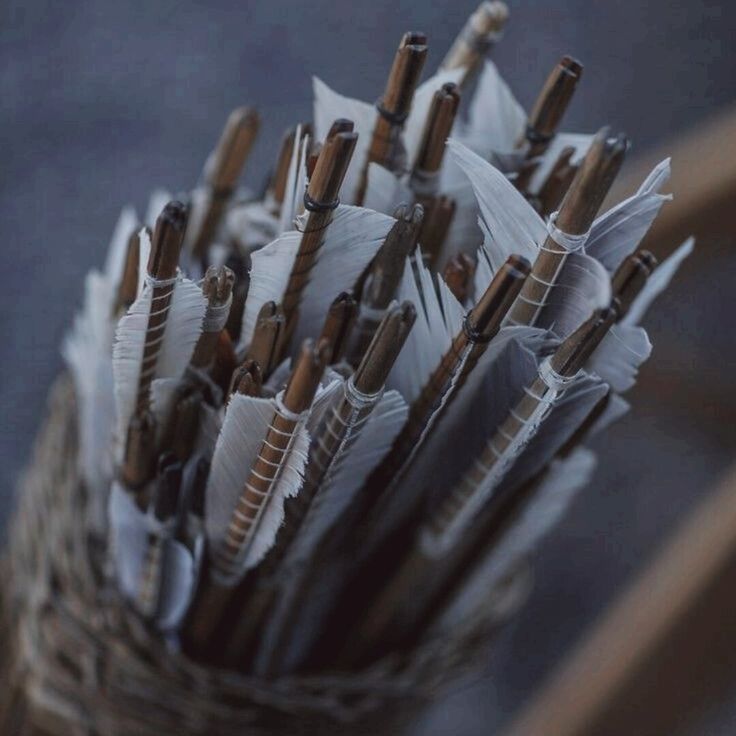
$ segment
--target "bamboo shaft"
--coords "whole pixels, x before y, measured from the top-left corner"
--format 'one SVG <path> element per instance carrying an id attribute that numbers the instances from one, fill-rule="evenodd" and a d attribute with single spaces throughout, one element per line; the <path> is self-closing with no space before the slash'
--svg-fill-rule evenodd
<path id="1" fill-rule="evenodd" d="M 229 116 L 217 146 L 205 171 L 206 190 L 206 199 L 197 230 L 190 240 L 192 254 L 198 258 L 203 257 L 216 234 L 228 202 L 232 195 L 239 176 L 255 140 L 259 126 L 259 118 L 254 110 L 244 107 L 234 110 Z"/>
<path id="2" fill-rule="evenodd" d="M 603 128 L 596 136 L 562 204 L 555 223 L 558 232 L 573 236 L 583 236 L 589 229 L 622 163 L 628 141 L 622 136 L 611 138 L 608 128 Z M 544 308 L 548 294 L 558 279 L 570 251 L 557 234 L 549 234 L 542 246 L 532 268 L 531 273 L 510 313 L 509 321 L 518 325 L 534 325 Z"/>
<path id="3" fill-rule="evenodd" d="M 463 86 L 470 80 L 481 65 L 486 55 L 493 46 L 508 20 L 509 12 L 507 5 L 497 0 L 491 1 L 483 1 L 469 18 L 445 57 L 440 68 L 446 70 L 461 68 L 466 70 L 461 82 Z"/>

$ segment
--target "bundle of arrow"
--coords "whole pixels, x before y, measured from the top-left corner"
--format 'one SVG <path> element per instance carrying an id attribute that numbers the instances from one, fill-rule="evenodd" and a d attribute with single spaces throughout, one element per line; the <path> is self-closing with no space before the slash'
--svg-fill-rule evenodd
<path id="1" fill-rule="evenodd" d="M 315 78 L 314 121 L 286 133 L 265 193 L 251 197 L 236 184 L 257 132 L 258 116 L 247 108 L 233 112 L 197 186 L 184 204 L 158 193 L 143 223 L 129 209 L 123 212 L 103 271 L 88 275 L 85 306 L 64 346 L 78 396 L 81 443 L 80 467 L 90 496 L 88 525 L 108 541 L 109 571 L 125 602 L 172 645 L 201 660 L 265 676 L 321 669 L 358 667 L 464 624 L 503 586 L 592 475 L 595 457 L 582 443 L 627 411 L 625 393 L 652 349 L 639 320 L 693 246 L 688 241 L 662 265 L 638 246 L 667 197 L 659 193 L 669 174 L 668 160 L 658 165 L 630 198 L 597 214 L 626 154 L 627 140 L 605 128 L 593 136 L 557 132 L 583 68 L 567 56 L 554 67 L 529 114 L 524 112 L 486 55 L 507 17 L 503 4 L 486 2 L 472 16 L 436 74 L 419 84 L 428 50 L 424 34 L 408 33 L 401 39 L 383 94 L 375 105 L 342 96 Z"/>

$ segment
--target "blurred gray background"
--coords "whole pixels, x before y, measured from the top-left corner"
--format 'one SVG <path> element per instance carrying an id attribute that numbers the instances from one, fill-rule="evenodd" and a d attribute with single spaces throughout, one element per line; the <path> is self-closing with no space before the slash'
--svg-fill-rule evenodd
<path id="1" fill-rule="evenodd" d="M 49 386 L 60 369 L 59 344 L 81 299 L 84 272 L 101 262 L 121 205 L 131 202 L 143 211 L 149 191 L 158 184 L 177 191 L 192 187 L 230 109 L 245 102 L 259 107 L 264 125 L 245 177 L 253 187 L 261 184 L 283 129 L 310 116 L 310 74 L 317 74 L 337 90 L 371 101 L 379 94 L 401 32 L 423 29 L 430 35 L 430 69 L 437 65 L 477 0 L 374 0 L 370 2 L 213 0 L 206 2 L 149 2 L 5 0 L 0 5 L 0 236 L 3 285 L 0 291 L 0 481 L 0 529 L 10 510 L 13 484 L 26 459 Z M 557 661 L 731 460 L 736 442 L 734 392 L 715 401 L 703 385 L 727 385 L 734 362 L 733 332 L 735 260 L 728 243 L 708 243 L 708 269 L 691 264 L 653 311 L 648 323 L 656 350 L 632 398 L 635 410 L 599 443 L 601 467 L 593 484 L 579 497 L 567 519 L 537 554 L 536 588 L 529 603 L 499 637 L 485 680 L 444 697 L 418 727 L 418 734 L 488 734 L 521 705 Z M 492 55 L 522 103 L 528 107 L 556 58 L 570 52 L 586 64 L 584 78 L 564 127 L 589 132 L 608 121 L 634 138 L 632 156 L 694 125 L 734 100 L 736 4 L 721 2 L 566 2 L 510 2 L 512 13 L 507 35 Z M 723 707 L 699 733 L 733 733 L 733 708 Z"/>

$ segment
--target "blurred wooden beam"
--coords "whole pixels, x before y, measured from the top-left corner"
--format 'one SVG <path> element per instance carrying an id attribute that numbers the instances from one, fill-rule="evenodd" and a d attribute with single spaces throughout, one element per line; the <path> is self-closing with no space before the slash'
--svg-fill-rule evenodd
<path id="1" fill-rule="evenodd" d="M 674 202 L 665 205 L 645 241 L 645 245 L 659 257 L 664 257 L 691 234 L 703 239 L 736 236 L 736 220 L 733 210 L 736 199 L 736 107 L 729 107 L 687 133 L 670 141 L 659 149 L 640 157 L 633 157 L 630 164 L 625 166 L 614 187 L 604 208 L 625 198 L 635 191 L 656 163 L 668 156 L 672 156 L 672 178 L 665 190 L 675 194 Z"/>
<path id="2" fill-rule="evenodd" d="M 736 469 L 732 470 L 717 491 L 704 500 L 634 584 L 611 606 L 591 632 L 520 715 L 505 736 L 606 736 L 671 734 L 703 710 L 717 696 L 736 680 Z"/>

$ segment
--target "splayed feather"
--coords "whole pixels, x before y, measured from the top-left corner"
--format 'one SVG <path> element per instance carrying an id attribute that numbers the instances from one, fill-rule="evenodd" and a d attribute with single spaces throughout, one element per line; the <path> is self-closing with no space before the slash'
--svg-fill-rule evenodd
<path id="1" fill-rule="evenodd" d="M 138 267 L 137 292 L 137 297 L 140 297 L 146 282 L 147 272 L 147 265 L 149 260 L 151 249 L 151 240 L 145 228 L 141 228 L 139 232 L 139 248 Z"/>
<path id="2" fill-rule="evenodd" d="M 271 241 L 279 234 L 279 222 L 261 201 L 238 204 L 229 209 L 225 215 L 225 228 L 231 240 L 237 244 L 241 251 L 246 252 L 259 248 Z"/>
<path id="3" fill-rule="evenodd" d="M 387 381 L 387 387 L 398 390 L 409 404 L 418 396 L 430 375 L 449 348 L 454 337 L 462 327 L 464 310 L 442 279 L 431 273 L 422 262 L 421 254 L 418 248 L 413 257 L 408 258 L 397 296 L 398 301 L 412 301 L 417 311 L 417 318 L 403 348 L 396 361 Z"/>
<path id="4" fill-rule="evenodd" d="M 518 254 L 532 261 L 536 258 L 539 247 L 547 235 L 547 226 L 531 206 L 502 173 L 460 143 L 451 139 L 448 144 L 450 154 L 463 170 L 471 182 L 480 210 L 480 224 L 485 236 L 484 245 L 494 272 L 505 262 L 509 255 Z"/>
<path id="5" fill-rule="evenodd" d="M 672 195 L 659 194 L 660 188 L 666 184 L 670 175 L 670 159 L 665 159 L 654 168 L 635 194 L 612 208 L 596 219 L 592 226 L 585 250 L 602 263 L 611 273 L 615 272 L 625 258 L 636 250 L 665 202 L 672 199 Z"/>

